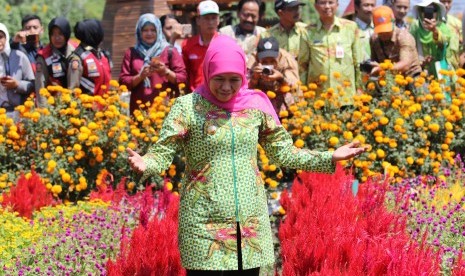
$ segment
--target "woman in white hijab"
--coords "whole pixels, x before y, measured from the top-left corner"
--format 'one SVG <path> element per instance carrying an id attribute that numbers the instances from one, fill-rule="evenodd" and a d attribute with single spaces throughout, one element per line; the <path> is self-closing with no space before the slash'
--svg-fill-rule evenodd
<path id="1" fill-rule="evenodd" d="M 22 51 L 11 49 L 9 43 L 9 33 L 6 26 L 0 22 L 0 108 L 6 109 L 7 116 L 14 119 L 17 123 L 19 119 L 19 115 L 15 108 L 19 105 L 23 104 L 29 95 L 33 92 L 34 84 L 34 74 L 30 63 L 26 55 Z"/>

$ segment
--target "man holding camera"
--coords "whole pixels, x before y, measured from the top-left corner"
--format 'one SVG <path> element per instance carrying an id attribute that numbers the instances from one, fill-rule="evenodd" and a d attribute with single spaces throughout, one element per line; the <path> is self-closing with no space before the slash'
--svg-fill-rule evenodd
<path id="1" fill-rule="evenodd" d="M 281 88 L 284 86 L 288 86 L 296 89 L 299 79 L 297 62 L 293 56 L 283 49 L 280 49 L 278 41 L 273 37 L 261 38 L 257 47 L 257 52 L 248 59 L 248 68 L 251 68 L 249 74 L 249 88 L 255 89 L 259 89 L 265 92 L 272 91 L 276 93 L 276 98 L 270 99 L 277 113 L 294 103 L 294 98 L 292 93 L 281 93 Z"/>
<path id="2" fill-rule="evenodd" d="M 40 17 L 36 15 L 27 15 L 22 18 L 22 31 L 17 32 L 10 43 L 11 48 L 19 50 L 23 52 L 27 55 L 30 62 L 32 66 L 34 73 L 36 70 L 36 58 L 38 50 L 42 47 L 40 40 L 40 37 L 43 33 L 43 28 Z"/>
<path id="3" fill-rule="evenodd" d="M 392 9 L 386 6 L 380 6 L 373 10 L 374 33 L 371 37 L 370 42 L 372 62 L 365 68 L 362 64 L 361 70 L 371 74 L 372 75 L 377 75 L 381 69 L 379 64 L 388 58 L 394 65 L 393 70 L 397 71 L 406 76 L 416 77 L 422 72 L 414 38 L 407 30 L 398 28 L 395 24 L 395 19 Z"/>

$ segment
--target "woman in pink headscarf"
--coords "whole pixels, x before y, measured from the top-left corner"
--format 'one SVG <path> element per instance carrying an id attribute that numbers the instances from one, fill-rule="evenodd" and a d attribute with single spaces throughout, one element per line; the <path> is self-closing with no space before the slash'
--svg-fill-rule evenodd
<path id="1" fill-rule="evenodd" d="M 357 142 L 339 148 L 333 152 L 317 152 L 295 148 L 291 137 L 281 125 L 272 105 L 265 93 L 247 89 L 245 54 L 232 38 L 219 36 L 212 41 L 206 54 L 203 68 L 204 82 L 195 92 L 177 99 L 165 121 L 159 139 L 143 157 L 128 148 L 130 166 L 136 171 L 143 174 L 142 180 L 159 173 L 168 168 L 177 150 L 182 148 L 186 156 L 186 176 L 180 192 L 181 197 L 179 219 L 179 241 L 182 263 L 187 270 L 187 275 L 259 275 L 259 267 L 274 263 L 274 252 L 264 184 L 257 165 L 257 143 L 261 144 L 269 157 L 282 166 L 316 172 L 333 172 L 337 161 L 354 157 L 363 152 L 364 148 L 359 148 Z"/>

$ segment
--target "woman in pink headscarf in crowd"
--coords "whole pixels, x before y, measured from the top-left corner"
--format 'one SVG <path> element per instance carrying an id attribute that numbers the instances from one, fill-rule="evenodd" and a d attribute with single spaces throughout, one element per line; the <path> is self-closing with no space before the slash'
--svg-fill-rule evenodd
<path id="1" fill-rule="evenodd" d="M 180 192 L 179 235 L 179 242 L 182 264 L 187 270 L 187 275 L 259 275 L 259 267 L 274 263 L 274 252 L 264 184 L 257 165 L 257 142 L 265 149 L 267 155 L 282 166 L 310 171 L 330 173 L 334 171 L 336 162 L 357 156 L 365 150 L 355 142 L 341 147 L 332 152 L 318 152 L 295 148 L 291 137 L 282 126 L 269 99 L 263 92 L 247 89 L 245 54 L 232 38 L 220 35 L 212 41 L 206 54 L 203 67 L 204 83 L 193 93 L 177 98 L 164 123 L 159 139 L 143 157 L 128 148 L 130 166 L 136 171 L 143 174 L 142 179 L 159 173 L 168 168 L 177 150 L 182 148 L 186 156 L 186 176 Z"/>

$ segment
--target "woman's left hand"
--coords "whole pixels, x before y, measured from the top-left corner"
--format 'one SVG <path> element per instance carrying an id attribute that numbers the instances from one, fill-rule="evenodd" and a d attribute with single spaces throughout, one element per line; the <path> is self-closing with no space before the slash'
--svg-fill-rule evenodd
<path id="1" fill-rule="evenodd" d="M 166 73 L 167 69 L 166 65 L 162 62 L 158 62 L 158 63 L 152 65 L 152 66 L 155 72 L 156 71 L 159 75 L 164 76 Z"/>
<path id="2" fill-rule="evenodd" d="M 356 140 L 354 140 L 354 141 L 338 148 L 334 151 L 332 157 L 332 161 L 335 162 L 343 160 L 346 160 L 357 156 L 366 151 L 366 147 L 360 147 L 360 142 Z"/>

